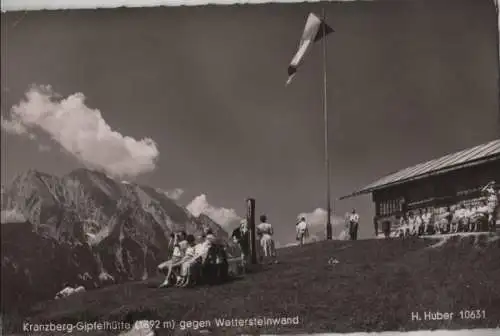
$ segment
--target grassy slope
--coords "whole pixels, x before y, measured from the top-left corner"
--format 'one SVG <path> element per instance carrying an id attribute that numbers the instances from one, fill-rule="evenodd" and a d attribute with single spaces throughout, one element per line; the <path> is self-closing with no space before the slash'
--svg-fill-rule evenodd
<path id="1" fill-rule="evenodd" d="M 443 328 L 450 329 L 500 326 L 500 240 L 482 237 L 453 237 L 440 247 L 432 248 L 436 240 L 380 240 L 319 242 L 302 247 L 293 247 L 280 250 L 280 265 L 265 266 L 261 271 L 224 285 L 191 289 L 158 289 L 154 287 L 155 281 L 148 283 L 131 283 L 77 295 L 64 300 L 46 302 L 32 309 L 30 320 L 41 321 L 77 322 L 83 320 L 119 321 L 124 319 L 203 320 L 225 317 L 253 317 L 300 316 L 300 326 L 273 327 L 259 332 L 333 332 L 435 329 Z M 411 312 L 437 311 L 444 312 L 457 312 L 461 309 L 484 309 L 487 314 L 486 319 L 476 321 L 455 319 L 451 321 L 429 321 L 411 322 Z M 224 330 L 224 334 L 247 332 L 256 333 L 258 329 L 233 329 Z M 333 257 L 340 261 L 335 266 L 328 262 Z"/>

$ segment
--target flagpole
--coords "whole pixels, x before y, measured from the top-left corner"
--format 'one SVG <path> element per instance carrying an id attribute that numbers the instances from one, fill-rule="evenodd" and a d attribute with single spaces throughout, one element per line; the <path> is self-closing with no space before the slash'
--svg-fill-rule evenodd
<path id="1" fill-rule="evenodd" d="M 329 134 L 328 129 L 328 116 L 327 93 L 327 49 L 326 26 L 326 15 L 324 7 L 322 9 L 322 18 L 323 22 L 322 26 L 323 32 L 323 37 L 322 41 L 323 47 L 323 100 L 324 126 L 324 147 L 326 178 L 326 192 L 327 212 L 326 235 L 328 240 L 332 240 L 332 227 L 331 218 L 332 210 L 331 201 L 330 178 L 330 166 L 329 162 L 328 137 Z"/>
<path id="2" fill-rule="evenodd" d="M 498 126 L 500 131 L 500 1 L 498 0 L 494 0 L 494 4 L 496 8 L 497 20 L 497 25 L 496 38 L 498 55 L 497 64 L 497 68 L 498 72 L 497 77 L 497 89 L 499 90 L 498 103 L 499 112 L 498 119 Z"/>

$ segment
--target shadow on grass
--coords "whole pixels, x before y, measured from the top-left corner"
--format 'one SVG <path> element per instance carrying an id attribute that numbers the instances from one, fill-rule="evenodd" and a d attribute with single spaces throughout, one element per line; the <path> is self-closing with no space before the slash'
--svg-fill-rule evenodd
<path id="1" fill-rule="evenodd" d="M 174 288 L 182 289 L 186 289 L 205 288 L 216 287 L 229 284 L 235 282 L 245 279 L 245 275 L 239 275 L 237 276 L 229 276 L 226 280 L 221 282 L 207 283 L 202 283 L 198 285 L 191 287 L 184 287 L 186 288 L 177 287 L 173 285 L 168 287 L 162 288 L 162 289 L 166 290 Z M 164 278 L 156 278 L 143 282 L 143 285 L 148 288 L 156 289 L 160 289 L 160 285 L 164 282 Z"/>

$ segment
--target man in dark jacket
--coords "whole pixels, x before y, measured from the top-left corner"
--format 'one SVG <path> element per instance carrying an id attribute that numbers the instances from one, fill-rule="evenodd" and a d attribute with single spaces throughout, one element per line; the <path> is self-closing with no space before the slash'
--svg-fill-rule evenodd
<path id="1" fill-rule="evenodd" d="M 353 240 L 357 240 L 358 229 L 359 221 L 359 216 L 356 212 L 354 208 L 349 216 L 349 229 L 350 239 Z"/>
<path id="2" fill-rule="evenodd" d="M 232 240 L 240 246 L 241 253 L 241 257 L 243 269 L 246 271 L 250 255 L 250 231 L 247 224 L 246 220 L 242 220 L 239 227 L 235 229 L 232 233 Z"/>

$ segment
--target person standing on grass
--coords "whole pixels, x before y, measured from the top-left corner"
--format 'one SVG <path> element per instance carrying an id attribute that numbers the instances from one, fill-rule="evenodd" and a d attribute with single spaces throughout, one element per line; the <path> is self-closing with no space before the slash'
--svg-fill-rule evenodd
<path id="1" fill-rule="evenodd" d="M 267 215 L 260 215 L 260 223 L 257 227 L 258 236 L 260 236 L 260 240 L 262 251 L 261 261 L 264 261 L 264 259 L 270 263 L 278 263 L 274 241 L 272 237 L 274 233 L 273 228 L 271 224 L 267 222 Z"/>
<path id="2" fill-rule="evenodd" d="M 303 246 L 305 241 L 305 239 L 308 235 L 308 226 L 305 217 L 301 217 L 299 221 L 296 225 L 296 236 L 300 246 Z"/>
<path id="3" fill-rule="evenodd" d="M 241 264 L 244 271 L 247 271 L 250 255 L 250 231 L 248 228 L 248 224 L 246 218 L 240 221 L 240 226 L 232 232 L 232 238 L 234 242 L 238 244 L 240 248 L 241 258 Z"/>
<path id="4" fill-rule="evenodd" d="M 359 215 L 357 214 L 355 209 L 354 208 L 349 216 L 349 231 L 350 239 L 353 240 L 357 240 L 357 236 L 359 223 Z"/>

